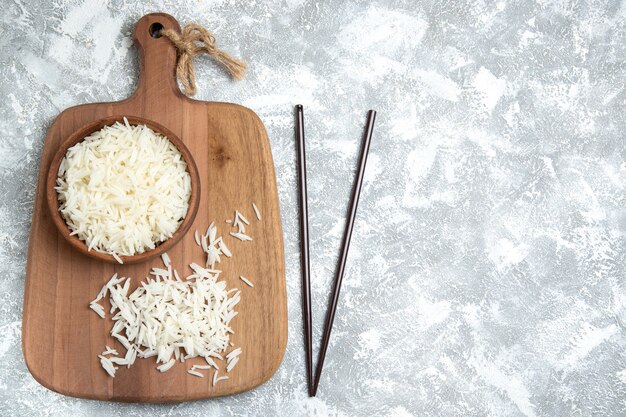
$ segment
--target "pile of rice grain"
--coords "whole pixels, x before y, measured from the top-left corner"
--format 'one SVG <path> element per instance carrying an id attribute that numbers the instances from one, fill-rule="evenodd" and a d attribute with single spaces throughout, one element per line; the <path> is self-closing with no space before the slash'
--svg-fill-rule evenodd
<path id="1" fill-rule="evenodd" d="M 169 257 L 166 253 L 162 257 L 166 269 L 153 267 L 151 276 L 130 294 L 130 278 L 119 277 L 115 273 L 90 304 L 90 308 L 104 319 L 106 315 L 105 308 L 101 303 L 108 297 L 113 323 L 111 334 L 127 351 L 122 355 L 109 347 L 98 356 L 102 366 L 111 377 L 115 377 L 118 366 L 131 366 L 137 358 L 149 358 L 155 355 L 159 372 L 166 372 L 178 361 L 183 362 L 188 359 L 202 357 L 208 365 L 194 365 L 187 372 L 198 377 L 205 377 L 200 371 L 215 367 L 213 385 L 228 376 L 218 377 L 219 367 L 215 360 L 226 360 L 226 373 L 230 372 L 238 362 L 241 349 L 235 348 L 228 351 L 233 345 L 229 337 L 234 333 L 230 325 L 231 321 L 237 314 L 235 307 L 241 299 L 241 291 L 235 288 L 226 290 L 226 282 L 218 280 L 220 271 L 206 269 L 194 263 L 190 264 L 193 273 L 182 280 L 173 268 Z"/>
<path id="2" fill-rule="evenodd" d="M 60 204 L 59 209 L 72 233 L 85 242 L 90 250 L 111 254 L 121 263 L 120 256 L 130 256 L 150 250 L 173 235 L 187 214 L 191 192 L 191 180 L 187 165 L 178 149 L 166 138 L 144 125 L 130 125 L 125 118 L 123 124 L 118 122 L 92 134 L 69 149 L 61 163 L 56 188 Z"/>

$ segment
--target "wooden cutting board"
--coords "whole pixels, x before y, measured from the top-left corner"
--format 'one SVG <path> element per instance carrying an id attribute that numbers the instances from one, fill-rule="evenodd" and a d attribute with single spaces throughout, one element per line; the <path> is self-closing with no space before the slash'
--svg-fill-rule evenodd
<path id="1" fill-rule="evenodd" d="M 267 381 L 280 365 L 287 342 L 287 316 L 283 242 L 273 160 L 265 128 L 255 113 L 240 105 L 192 100 L 181 93 L 175 79 L 176 50 L 166 38 L 153 38 L 150 33 L 153 23 L 180 30 L 177 20 L 167 14 L 149 14 L 140 19 L 135 28 L 134 36 L 141 60 L 139 84 L 134 96 L 120 102 L 79 105 L 63 111 L 49 128 L 42 156 L 30 236 L 23 315 L 23 352 L 28 369 L 39 383 L 59 393 L 76 397 L 131 402 L 163 402 L 182 401 L 227 395 L 251 389 Z M 115 378 L 109 377 L 101 367 L 97 356 L 107 346 L 121 348 L 118 342 L 110 337 L 111 317 L 102 320 L 87 306 L 114 272 L 132 278 L 135 286 L 147 276 L 152 266 L 162 266 L 160 257 L 133 265 L 117 265 L 98 261 L 77 252 L 58 234 L 49 216 L 45 195 L 45 180 L 52 157 L 61 144 L 73 132 L 95 120 L 114 115 L 130 115 L 156 121 L 181 138 L 193 155 L 200 174 L 201 194 L 200 208 L 190 231 L 168 252 L 176 269 L 186 275 L 192 272 L 187 266 L 192 262 L 202 264 L 206 258 L 194 241 L 193 230 L 203 233 L 213 220 L 234 255 L 218 264 L 229 287 L 242 289 L 242 299 L 237 308 L 239 314 L 232 322 L 235 333 L 231 340 L 243 350 L 238 364 L 227 379 L 212 387 L 212 372 L 202 379 L 188 374 L 187 370 L 200 360 L 178 363 L 166 373 L 157 372 L 155 358 L 138 359 L 131 368 L 120 367 Z M 232 217 L 237 209 L 252 223 L 245 231 L 253 237 L 252 242 L 242 242 L 228 235 L 231 227 L 224 220 Z M 239 280 L 239 274 L 254 280 L 255 288 L 249 288 Z M 263 221 L 256 220 L 252 207 L 253 202 L 258 206 Z"/>

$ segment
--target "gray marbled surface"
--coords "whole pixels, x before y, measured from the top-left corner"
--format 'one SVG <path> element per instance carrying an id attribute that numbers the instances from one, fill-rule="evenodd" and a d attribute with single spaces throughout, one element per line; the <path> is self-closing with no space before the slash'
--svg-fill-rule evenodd
<path id="1" fill-rule="evenodd" d="M 234 1 L 43 1 L 1 0 L 0 27 L 0 272 L 0 416 L 186 416 L 251 415 L 380 416 L 626 416 L 626 134 L 626 4 L 618 1 L 380 1 L 376 2 Z M 39 386 L 28 373 L 21 354 L 20 337 L 25 261 L 36 176 L 44 134 L 52 119 L 64 108 L 82 103 L 123 99 L 133 92 L 137 75 L 136 55 L 129 34 L 140 15 L 165 10 L 183 23 L 200 22 L 215 32 L 220 46 L 251 63 L 246 80 L 235 84 L 207 59 L 198 59 L 199 99 L 239 102 L 255 110 L 267 126 L 276 163 L 286 248 L 290 338 L 284 362 L 272 381 L 248 393 L 226 398 L 173 405 L 129 405 L 80 400 L 60 396 Z M 301 325 L 293 109 L 295 103 L 305 104 L 308 145 L 315 327 L 318 337 L 334 270 L 358 146 L 367 109 L 378 109 L 379 113 L 338 316 L 318 399 L 306 399 Z"/>

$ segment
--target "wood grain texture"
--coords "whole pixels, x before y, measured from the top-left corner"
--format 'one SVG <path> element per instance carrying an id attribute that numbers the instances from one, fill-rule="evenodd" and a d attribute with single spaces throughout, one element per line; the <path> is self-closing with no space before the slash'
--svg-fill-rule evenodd
<path id="1" fill-rule="evenodd" d="M 143 17 L 135 27 L 135 42 L 142 60 L 138 88 L 133 96 L 121 102 L 89 104 L 70 108 L 61 113 L 49 128 L 42 156 L 29 245 L 23 318 L 23 351 L 28 368 L 38 382 L 50 389 L 66 395 L 105 400 L 147 402 L 166 402 L 192 400 L 231 394 L 244 391 L 260 385 L 272 376 L 282 360 L 287 340 L 287 321 L 283 242 L 273 161 L 265 128 L 254 112 L 239 105 L 191 100 L 180 93 L 175 77 L 176 50 L 165 38 L 151 38 L 148 31 L 152 23 L 160 23 L 166 28 L 180 29 L 175 19 L 166 14 L 151 14 Z M 210 221 L 214 220 L 234 256 L 219 264 L 228 286 L 242 288 L 242 300 L 237 309 L 240 313 L 233 321 L 234 335 L 231 340 L 243 350 L 239 363 L 226 380 L 212 388 L 211 375 L 201 379 L 187 374 L 189 368 L 201 360 L 178 363 L 167 373 L 158 373 L 154 358 L 138 359 L 130 369 L 120 367 L 115 378 L 111 378 L 101 369 L 97 356 L 106 345 L 120 347 L 110 335 L 111 321 L 101 319 L 88 308 L 88 304 L 114 272 L 132 277 L 134 286 L 147 275 L 151 267 L 161 262 L 157 259 L 130 265 L 117 265 L 96 260 L 74 250 L 56 230 L 46 206 L 45 181 L 51 161 L 59 147 L 73 132 L 96 120 L 115 115 L 142 117 L 160 123 L 180 138 L 191 152 L 198 168 L 201 187 L 201 201 L 195 220 L 189 231 L 168 253 L 180 274 L 192 273 L 187 264 L 205 260 L 204 254 L 194 241 L 193 230 L 204 231 Z M 229 236 L 230 226 L 223 221 L 232 217 L 236 208 L 250 220 L 249 233 L 253 238 L 253 242 L 242 242 Z M 262 213 L 262 221 L 257 221 L 250 206 L 254 201 Z M 239 274 L 254 280 L 254 289 L 241 284 Z"/>

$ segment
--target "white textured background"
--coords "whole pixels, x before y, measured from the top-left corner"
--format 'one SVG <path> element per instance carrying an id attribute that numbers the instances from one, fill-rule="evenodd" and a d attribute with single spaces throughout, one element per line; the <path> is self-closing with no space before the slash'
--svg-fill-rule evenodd
<path id="1" fill-rule="evenodd" d="M 194 1 L 46 1 L 1 0 L 0 37 L 0 416 L 214 416 L 222 415 L 411 416 L 626 416 L 626 116 L 626 5 L 618 1 L 423 1 L 334 2 Z M 196 21 L 216 32 L 220 46 L 251 63 L 246 81 L 234 84 L 209 59 L 198 59 L 199 99 L 238 102 L 255 110 L 267 126 L 276 163 L 286 247 L 290 339 L 284 362 L 272 381 L 250 392 L 227 398 L 174 405 L 124 405 L 67 398 L 41 388 L 26 370 L 19 345 L 27 241 L 39 158 L 47 126 L 62 109 L 81 103 L 121 100 L 133 93 L 138 67 L 130 33 L 139 16 L 152 11 L 170 12 L 183 24 Z M 379 110 L 363 194 L 337 321 L 318 399 L 306 399 L 301 325 L 293 104 L 304 103 L 307 131 L 316 334 L 318 338 L 340 241 L 357 150 L 368 108 Z"/>

